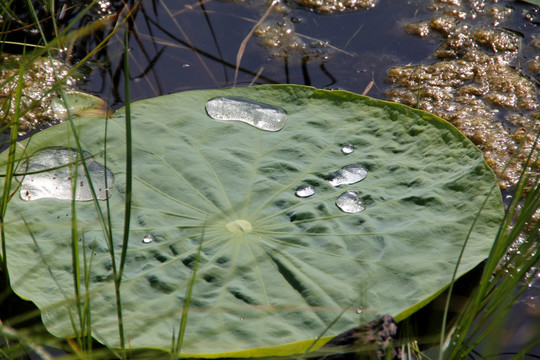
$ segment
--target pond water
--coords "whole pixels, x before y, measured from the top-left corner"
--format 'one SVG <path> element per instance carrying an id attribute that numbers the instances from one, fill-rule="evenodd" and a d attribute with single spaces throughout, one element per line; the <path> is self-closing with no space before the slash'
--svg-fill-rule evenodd
<path id="1" fill-rule="evenodd" d="M 338 88 L 362 93 L 373 79 L 375 83 L 368 94 L 375 97 L 384 97 L 386 70 L 395 65 L 421 61 L 429 57 L 436 44 L 405 33 L 402 26 L 409 22 L 427 15 L 422 2 L 403 2 L 381 1 L 370 9 L 334 14 L 321 14 L 300 8 L 287 7 L 286 13 L 275 11 L 264 22 L 274 27 L 258 36 L 254 34 L 245 45 L 236 81 L 234 81 L 237 56 L 242 43 L 265 12 L 264 1 L 238 2 L 222 1 L 192 2 L 167 2 L 166 7 L 151 1 L 144 1 L 135 16 L 137 20 L 131 35 L 131 54 L 133 61 L 131 69 L 133 84 L 131 91 L 132 101 L 185 90 L 270 83 L 290 83 L 310 85 L 320 88 Z M 117 79 L 117 85 L 121 85 L 121 54 L 123 46 L 120 35 L 115 44 L 100 54 L 99 60 L 103 61 L 101 69 L 89 76 L 83 88 L 106 98 L 109 94 L 108 84 Z M 119 92 L 112 94 L 111 104 L 116 108 L 124 103 L 122 86 L 115 86 Z"/>
<path id="2" fill-rule="evenodd" d="M 274 5 L 273 11 L 267 12 L 269 2 L 260 0 L 234 1 L 169 1 L 145 0 L 140 2 L 134 13 L 135 20 L 129 32 L 131 101 L 188 90 L 281 83 L 303 84 L 320 88 L 343 89 L 377 98 L 408 102 L 395 94 L 410 90 L 389 81 L 389 70 L 398 66 L 436 64 L 443 59 L 434 55 L 452 34 L 440 30 L 437 34 L 427 25 L 420 24 L 415 31 L 406 31 L 406 25 L 440 16 L 453 18 L 459 25 L 474 29 L 497 29 L 519 42 L 518 49 L 497 47 L 487 41 L 482 44 L 481 31 L 473 41 L 489 55 L 493 65 L 506 66 L 520 75 L 519 81 L 525 81 L 524 92 L 532 90 L 532 99 L 517 96 L 515 105 L 494 101 L 509 92 L 501 87 L 495 95 L 481 94 L 494 99 L 489 105 L 475 109 L 475 115 L 495 120 L 489 124 L 469 121 L 470 134 L 461 129 L 482 148 L 490 150 L 492 145 L 486 138 L 495 138 L 506 144 L 504 150 L 490 164 L 495 168 L 505 162 L 507 153 L 513 149 L 508 143 L 519 138 L 518 130 L 532 125 L 531 117 L 536 113 L 540 78 L 540 7 L 523 2 L 506 0 L 496 1 L 379 0 L 364 9 L 320 13 L 314 8 L 299 6 L 297 1 L 290 0 Z M 111 39 L 108 46 L 96 54 L 88 64 L 86 78 L 77 85 L 80 89 L 105 99 L 114 110 L 125 104 L 123 77 L 123 34 L 120 30 Z M 535 324 L 540 323 L 540 281 L 536 281 L 515 308 L 514 319 L 521 319 L 519 327 L 522 337 L 537 336 Z M 110 32 L 116 22 L 112 21 L 68 52 L 67 61 L 74 63 L 81 59 Z M 118 12 L 123 9 L 119 1 L 101 1 L 100 17 Z M 424 103 L 440 110 L 451 105 L 438 99 L 435 92 L 425 97 L 436 100 Z M 501 185 L 510 189 L 516 178 L 511 173 L 501 180 Z M 519 340 L 509 338 L 508 351 L 519 350 Z M 477 129 L 491 129 L 504 126 L 500 132 L 483 132 Z M 415 68 L 416 74 L 423 70 L 433 73 L 435 68 Z M 477 85 L 474 80 L 468 80 L 459 86 Z M 471 93 L 462 94 L 473 107 Z M 256 31 L 252 31 L 258 22 L 263 19 Z M 463 118 L 457 118 L 455 123 L 464 123 Z M 459 94 L 451 92 L 447 96 L 455 97 Z M 96 18 L 89 18 L 82 21 L 88 23 Z M 538 348 L 531 353 L 540 354 Z M 425 36 L 417 35 L 425 30 Z"/>

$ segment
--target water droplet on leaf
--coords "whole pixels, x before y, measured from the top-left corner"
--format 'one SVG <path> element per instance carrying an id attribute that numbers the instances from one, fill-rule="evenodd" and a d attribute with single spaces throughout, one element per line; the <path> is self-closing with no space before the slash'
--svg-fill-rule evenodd
<path id="1" fill-rule="evenodd" d="M 357 213 L 365 210 L 365 205 L 364 201 L 360 198 L 358 193 L 354 191 L 346 191 L 340 195 L 336 201 L 336 206 L 344 212 L 349 213 Z"/>
<path id="2" fill-rule="evenodd" d="M 51 198 L 71 200 L 75 194 L 75 200 L 82 201 L 88 201 L 93 199 L 90 183 L 85 173 L 80 154 L 75 149 L 65 148 L 49 148 L 38 151 L 26 162 L 17 169 L 17 179 L 21 184 L 20 196 L 24 200 L 35 200 L 43 198 Z M 97 199 L 106 200 L 111 193 L 106 190 L 111 188 L 114 183 L 113 173 L 102 165 L 93 160 L 90 153 L 83 151 L 83 153 L 88 171 Z M 77 185 L 74 190 L 71 185 Z"/>
<path id="3" fill-rule="evenodd" d="M 217 97 L 209 100 L 206 104 L 206 110 L 208 115 L 214 119 L 227 121 L 230 120 L 243 122 L 258 128 L 262 130 L 275 132 L 281 130 L 284 126 L 288 118 L 286 111 L 280 108 L 243 98 L 239 97 Z"/>
<path id="4" fill-rule="evenodd" d="M 142 242 L 146 244 L 150 243 L 154 241 L 154 237 L 153 239 L 152 235 L 147 235 L 143 238 Z"/>
<path id="5" fill-rule="evenodd" d="M 366 178 L 368 172 L 363 166 L 359 165 L 348 165 L 337 171 L 329 174 L 328 179 L 329 183 L 334 186 L 347 185 L 353 184 L 358 182 Z"/>
<path id="6" fill-rule="evenodd" d="M 301 185 L 296 188 L 295 195 L 298 197 L 305 198 L 311 196 L 315 193 L 315 190 L 313 186 L 303 184 L 305 185 Z"/>
<path id="7" fill-rule="evenodd" d="M 343 154 L 347 155 L 353 153 L 355 149 L 353 145 L 349 144 L 346 144 L 345 146 L 344 144 L 341 150 Z"/>

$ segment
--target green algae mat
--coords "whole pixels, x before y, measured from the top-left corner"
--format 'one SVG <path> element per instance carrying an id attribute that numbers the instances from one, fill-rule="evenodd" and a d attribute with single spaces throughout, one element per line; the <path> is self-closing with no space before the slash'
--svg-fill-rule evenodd
<path id="1" fill-rule="evenodd" d="M 130 348 L 156 348 L 170 351 L 184 321 L 181 355 L 201 357 L 260 356 L 302 353 L 318 338 L 317 348 L 328 338 L 387 313 L 403 320 L 448 287 L 461 250 L 467 243 L 457 274 L 462 275 L 487 257 L 504 211 L 496 180 L 478 149 L 450 124 L 427 113 L 343 91 L 325 91 L 303 86 L 275 85 L 217 90 L 189 91 L 132 103 L 132 192 L 128 244 L 120 289 L 125 340 Z M 53 334 L 64 338 L 83 333 L 76 301 L 91 307 L 91 335 L 111 348 L 120 346 L 113 270 L 119 266 L 124 232 L 126 185 L 126 132 L 123 108 L 108 119 L 97 117 L 78 118 L 43 131 L 16 146 L 16 173 L 4 225 L 8 268 L 13 289 L 20 297 L 32 300 L 41 310 L 44 325 Z M 6 151 L 0 157 L 4 170 L 8 160 Z M 77 301 L 74 288 L 82 292 Z"/>

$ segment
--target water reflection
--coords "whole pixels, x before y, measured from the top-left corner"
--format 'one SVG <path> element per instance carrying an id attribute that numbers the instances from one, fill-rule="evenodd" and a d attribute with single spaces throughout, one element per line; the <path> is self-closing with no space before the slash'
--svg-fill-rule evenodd
<path id="1" fill-rule="evenodd" d="M 131 70 L 132 87 L 130 96 L 135 100 L 185 90 L 234 86 L 234 73 L 238 71 L 237 85 L 284 83 L 304 84 L 322 88 L 342 88 L 361 93 L 373 79 L 377 85 L 368 94 L 381 97 L 386 68 L 401 62 L 415 60 L 428 55 L 430 48 L 418 40 L 411 50 L 411 36 L 403 33 L 396 24 L 397 13 L 402 17 L 414 16 L 415 8 L 382 0 L 373 8 L 331 15 L 322 15 L 297 7 L 282 7 L 272 13 L 255 30 L 255 26 L 262 17 L 267 7 L 260 2 L 244 3 L 213 1 L 200 1 L 188 6 L 178 2 L 159 2 L 145 0 L 134 13 L 136 31 L 130 33 L 130 55 L 133 60 Z M 96 58 L 97 71 L 93 72 L 84 85 L 86 90 L 107 97 L 112 92 L 112 103 L 115 108 L 123 104 L 122 32 L 120 32 Z M 95 45 L 101 36 L 89 42 L 89 46 Z M 237 56 L 241 53 L 241 62 L 237 69 Z"/>

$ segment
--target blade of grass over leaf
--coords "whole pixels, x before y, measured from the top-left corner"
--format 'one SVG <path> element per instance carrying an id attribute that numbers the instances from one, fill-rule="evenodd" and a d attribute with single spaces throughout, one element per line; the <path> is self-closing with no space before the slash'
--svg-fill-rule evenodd
<path id="1" fill-rule="evenodd" d="M 109 248 L 111 252 L 111 260 L 113 264 L 113 270 L 115 281 L 118 317 L 118 324 L 120 336 L 122 340 L 121 349 L 124 349 L 123 337 L 124 339 L 121 309 L 121 299 L 119 290 L 121 281 L 122 262 L 125 258 L 125 252 L 127 248 L 127 230 L 123 240 L 126 245 L 122 248 L 121 264 L 119 269 L 117 269 L 112 240 L 109 236 L 112 235 L 106 224 L 91 180 L 85 159 L 76 130 L 73 125 L 69 105 L 61 88 L 60 89 L 61 96 L 68 114 L 68 120 L 72 125 L 72 129 L 74 136 L 78 153 L 80 154 L 85 174 L 89 181 L 92 194 L 99 218 L 106 238 L 109 237 Z M 77 229 L 77 220 L 75 200 L 72 200 L 72 259 L 74 283 L 79 322 L 79 330 L 74 329 L 76 334 L 81 330 L 81 335 L 76 335 L 77 340 L 81 339 L 83 332 L 87 331 L 86 335 L 87 339 L 86 344 L 78 344 L 84 348 L 91 345 L 90 336 L 91 333 L 90 312 L 89 290 L 87 289 L 83 307 L 81 303 L 81 286 L 80 281 L 81 277 L 80 268 L 78 246 L 79 235 Z M 127 66 L 125 73 L 127 77 L 126 83 L 129 89 L 129 69 Z M 42 35 L 44 43 L 50 48 L 40 27 L 38 27 Z M 85 265 L 85 276 L 87 277 L 89 269 Z M 129 230 L 129 211 L 127 211 L 127 216 L 128 222 L 127 227 Z M 72 180 L 77 179 L 76 172 Z M 73 192 L 78 187 L 73 186 Z M 34 16 L 37 20 L 37 16 L 34 11 Z M 126 59 L 128 59 L 127 50 L 126 51 Z M 130 209 L 130 204 L 125 208 Z M 126 22 L 127 16 L 122 22 Z M 127 102 L 129 105 L 129 96 Z M 77 168 L 75 165 L 75 173 Z"/>
<path id="2" fill-rule="evenodd" d="M 171 354 L 171 359 L 177 359 L 180 355 L 182 348 L 183 343 L 186 332 L 187 320 L 193 292 L 194 285 L 196 280 L 197 270 L 199 265 L 201 254 L 202 247 L 204 239 L 204 235 L 205 227 L 203 227 L 195 259 L 194 265 L 190 279 L 188 285 L 186 289 L 182 312 L 180 319 L 178 336 L 174 344 Z M 175 333 L 173 328 L 173 340 L 174 338 L 174 333 Z"/>
<path id="3" fill-rule="evenodd" d="M 439 353 L 439 359 L 442 360 L 443 358 L 444 346 L 446 335 L 446 331 L 451 300 L 454 286 L 457 276 L 460 264 L 465 251 L 472 232 L 477 224 L 479 218 L 489 199 L 492 195 L 494 191 L 498 191 L 498 185 L 494 183 L 492 188 L 487 195 L 479 209 L 477 214 L 476 214 L 464 241 L 462 248 L 457 259 L 450 283 L 449 289 L 446 298 L 443 315 L 443 318 L 441 322 L 440 348 Z"/>
<path id="4" fill-rule="evenodd" d="M 81 304 L 81 286 L 80 281 L 81 277 L 80 268 L 79 239 L 79 234 L 77 230 L 77 223 L 76 202 L 74 195 L 70 206 L 72 211 L 71 222 L 72 258 L 73 279 L 75 294 L 75 305 L 77 309 L 79 324 L 78 331 L 72 318 L 72 323 L 78 342 L 82 339 L 83 334 L 85 330 L 91 324 L 85 324 L 85 320 L 89 317 L 85 314 L 83 304 Z M 88 180 L 90 189 L 97 214 L 101 224 L 105 237 L 109 234 L 100 204 L 97 198 L 85 157 L 80 142 L 77 132 L 73 124 L 73 119 L 71 115 L 69 103 L 61 87 L 60 86 L 59 91 L 67 113 L 68 122 L 71 124 L 71 129 L 74 136 L 77 152 L 81 159 L 81 163 L 83 167 L 85 176 Z M 49 45 L 41 27 L 39 24 L 38 19 L 30 0 L 27 0 L 28 6 L 31 10 L 32 14 L 38 25 L 37 26 L 42 36 L 42 40 L 47 46 L 48 55 L 57 83 L 61 83 L 53 63 L 49 48 Z M 75 192 L 77 188 L 76 184 L 78 164 L 73 164 L 71 167 L 74 173 L 72 177 L 72 191 Z M 115 262 L 114 249 L 111 238 L 109 241 L 112 261 L 113 265 L 113 274 L 118 275 Z M 123 329 L 120 317 L 119 324 L 120 329 Z M 89 301 L 85 302 L 89 307 Z M 79 345 L 84 347 L 84 343 Z M 120 281 L 118 279 L 118 288 Z M 121 315 L 121 307 L 119 311 Z"/>
<path id="5" fill-rule="evenodd" d="M 322 331 L 320 335 L 316 337 L 310 346 L 305 350 L 304 354 L 307 355 L 317 344 L 333 326 L 339 319 L 344 313 L 350 309 L 350 305 L 349 307 L 344 308 L 341 313 L 337 316 L 336 317 L 333 322 L 329 323 L 327 327 Z"/>
<path id="6" fill-rule="evenodd" d="M 63 290 L 63 288 L 54 274 L 49 264 L 33 234 L 28 223 L 22 214 L 20 214 L 22 220 L 31 238 L 36 249 L 42 264 L 47 270 L 48 274 L 53 281 L 56 286 L 56 290 L 62 295 L 63 299 L 67 305 L 67 310 L 70 322 L 76 338 L 80 337 L 80 329 L 76 326 L 76 322 L 77 322 L 72 313 L 72 308 L 74 307 L 78 310 L 78 300 L 79 299 L 75 298 L 76 303 L 74 304 L 72 303 L 73 299 Z"/>
<path id="7" fill-rule="evenodd" d="M 118 324 L 120 343 L 121 349 L 125 349 L 125 340 L 122 310 L 121 294 L 120 290 L 128 246 L 131 216 L 132 179 L 133 175 L 132 170 L 132 142 L 130 89 L 129 50 L 129 23 L 126 23 L 124 38 L 124 76 L 125 108 L 126 164 L 126 175 L 125 194 L 124 219 L 122 243 L 119 268 L 115 281 L 116 297 L 118 317 Z"/>
<path id="8" fill-rule="evenodd" d="M 76 338 L 80 341 L 82 337 L 82 334 L 85 330 L 84 317 L 81 301 L 81 270 L 79 248 L 79 235 L 77 223 L 76 197 L 78 173 L 78 165 L 76 160 L 75 163 L 70 165 L 72 195 L 71 208 L 71 237 L 72 259 L 72 265 L 73 281 L 75 297 L 75 305 L 77 309 L 79 324 L 79 331 L 81 332 Z"/>

